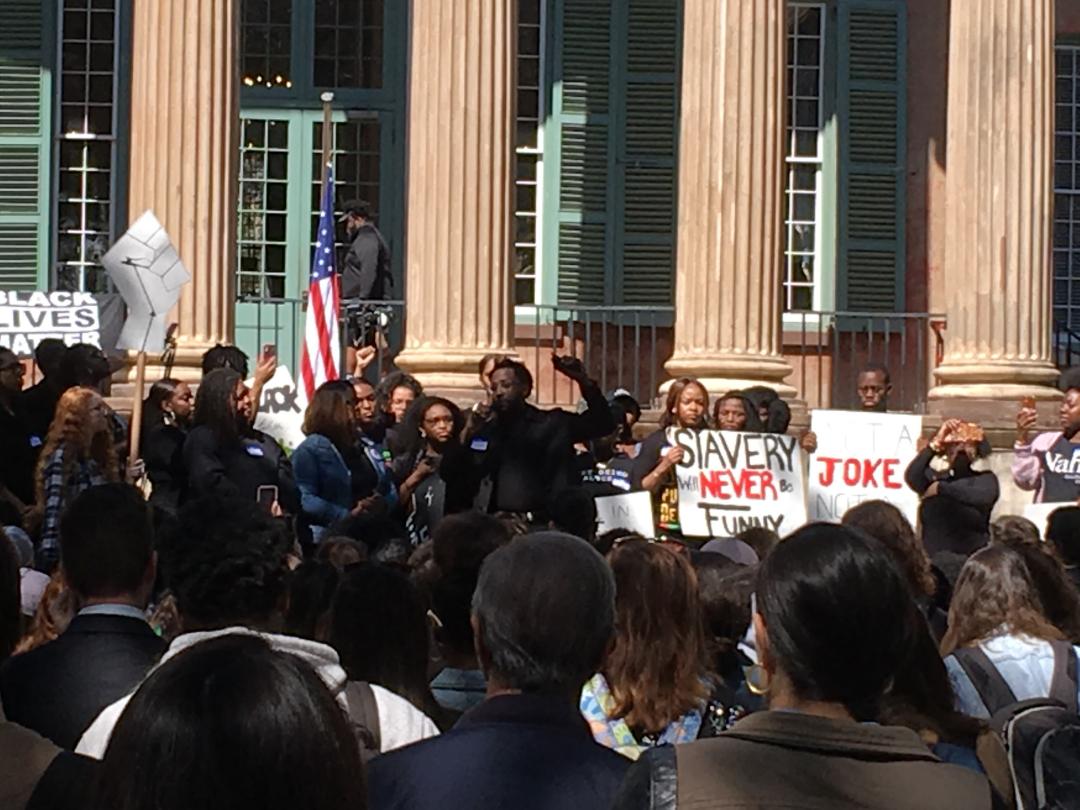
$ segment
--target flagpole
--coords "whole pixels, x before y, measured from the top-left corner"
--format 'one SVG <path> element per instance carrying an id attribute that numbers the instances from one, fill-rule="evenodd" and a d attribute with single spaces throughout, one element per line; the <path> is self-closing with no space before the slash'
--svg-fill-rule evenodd
<path id="1" fill-rule="evenodd" d="M 333 92 L 323 92 L 320 97 L 323 103 L 323 115 L 321 168 L 322 172 L 321 185 L 322 195 L 319 199 L 325 199 L 327 175 L 326 169 L 332 158 L 332 146 L 333 142 L 332 135 L 332 104 L 334 97 Z"/>

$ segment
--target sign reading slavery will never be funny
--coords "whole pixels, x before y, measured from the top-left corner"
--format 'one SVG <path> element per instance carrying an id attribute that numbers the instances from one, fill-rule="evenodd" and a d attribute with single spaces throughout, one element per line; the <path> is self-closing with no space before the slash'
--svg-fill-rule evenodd
<path id="1" fill-rule="evenodd" d="M 733 537 L 747 528 L 761 526 L 785 535 L 804 525 L 807 521 L 802 453 L 797 438 L 785 435 L 680 429 L 672 428 L 668 434 L 669 443 L 683 449 L 683 457 L 676 468 L 681 529 L 687 536 L 723 538 Z"/>
<path id="2" fill-rule="evenodd" d="M 98 300 L 92 294 L 80 292 L 0 291 L 0 345 L 11 350 L 20 356 L 30 356 L 40 342 L 48 338 L 60 339 L 69 345 L 87 343 L 101 347 L 101 318 Z"/>
<path id="3" fill-rule="evenodd" d="M 922 417 L 916 415 L 816 410 L 812 414 L 811 428 L 818 438 L 817 451 L 811 456 L 808 486 L 808 509 L 811 520 L 838 522 L 848 510 L 866 500 L 885 500 L 900 509 L 914 526 L 917 521 L 919 496 L 904 483 L 905 471 L 918 452 L 916 444 L 922 430 Z"/>

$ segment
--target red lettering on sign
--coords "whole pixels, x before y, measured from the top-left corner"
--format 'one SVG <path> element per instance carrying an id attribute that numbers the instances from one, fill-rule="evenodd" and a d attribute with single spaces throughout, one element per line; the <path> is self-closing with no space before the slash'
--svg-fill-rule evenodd
<path id="1" fill-rule="evenodd" d="M 819 480 L 822 486 L 827 487 L 832 485 L 834 478 L 836 465 L 840 464 L 842 460 L 838 458 L 828 457 L 819 457 L 818 460 L 824 465 L 824 469 L 819 475 Z"/>
<path id="2" fill-rule="evenodd" d="M 884 462 L 883 479 L 884 487 L 891 489 L 899 489 L 903 488 L 903 482 L 895 479 L 894 476 L 897 472 L 897 468 L 899 465 L 899 459 L 889 459 Z"/>
<path id="3" fill-rule="evenodd" d="M 840 476 L 847 487 L 903 489 L 903 483 L 899 476 L 899 459 L 871 459 L 818 457 L 818 461 L 824 466 L 819 473 L 819 483 L 824 487 L 831 487 L 837 479 L 837 467 L 840 467 Z"/>
<path id="4" fill-rule="evenodd" d="M 774 474 L 769 470 L 722 470 L 702 471 L 699 475 L 699 494 L 701 498 L 712 498 L 722 500 L 729 500 L 736 498 L 751 500 L 778 500 L 778 495 Z"/>

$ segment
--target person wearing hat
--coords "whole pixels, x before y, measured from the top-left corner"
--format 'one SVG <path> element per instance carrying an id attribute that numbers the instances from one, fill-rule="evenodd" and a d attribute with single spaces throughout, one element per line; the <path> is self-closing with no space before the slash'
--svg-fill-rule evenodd
<path id="1" fill-rule="evenodd" d="M 386 300 L 393 284 L 390 252 L 386 242 L 372 220 L 369 203 L 362 200 L 351 200 L 345 203 L 339 222 L 344 223 L 349 245 L 340 267 L 341 296 L 343 300 L 374 301 Z M 347 368 L 351 371 L 355 368 L 358 348 L 353 334 L 347 334 Z"/>

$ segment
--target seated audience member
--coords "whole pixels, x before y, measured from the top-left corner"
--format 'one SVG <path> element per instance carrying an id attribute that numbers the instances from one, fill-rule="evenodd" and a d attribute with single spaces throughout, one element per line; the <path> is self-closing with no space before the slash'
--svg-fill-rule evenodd
<path id="1" fill-rule="evenodd" d="M 194 398 L 190 387 L 183 381 L 167 378 L 153 383 L 144 403 L 140 455 L 144 462 L 147 474 L 152 486 L 150 501 L 154 506 L 174 515 L 184 497 L 187 483 L 187 476 L 183 456 L 183 447 L 192 419 Z"/>
<path id="2" fill-rule="evenodd" d="M 351 538 L 336 535 L 328 537 L 321 542 L 316 553 L 316 559 L 321 562 L 328 562 L 341 572 L 352 565 L 368 561 L 368 550 L 365 545 Z"/>
<path id="3" fill-rule="evenodd" d="M 543 411 L 527 403 L 533 387 L 532 375 L 524 365 L 512 360 L 499 361 L 493 375 L 493 397 L 491 412 L 485 421 L 472 411 L 464 433 L 461 451 L 444 457 L 442 463 L 443 478 L 448 482 L 448 499 L 456 504 L 472 503 L 478 510 L 490 513 L 513 513 L 523 516 L 533 525 L 546 525 L 549 494 L 577 484 L 575 445 L 609 434 L 614 430 L 608 405 L 599 387 L 589 376 L 581 361 L 570 357 L 552 356 L 555 370 L 578 384 L 589 407 L 584 413 L 574 414 L 561 410 Z"/>
<path id="4" fill-rule="evenodd" d="M 106 413 L 106 405 L 100 394 L 88 388 L 76 387 L 67 390 L 61 397 L 43 448 L 36 479 L 38 505 L 43 509 L 42 531 L 37 556 L 38 568 L 49 573 L 59 560 L 59 536 L 61 515 L 78 494 L 92 487 L 119 480 L 116 452 Z"/>
<path id="5" fill-rule="evenodd" d="M 668 391 L 665 407 L 657 430 L 651 434 L 640 444 L 634 467 L 634 488 L 646 490 L 653 494 L 654 508 L 658 527 L 664 535 L 677 537 L 682 535 L 678 517 L 678 492 L 675 469 L 686 453 L 681 447 L 670 444 L 668 440 L 668 429 L 672 427 L 695 430 L 707 429 L 709 393 L 702 383 L 692 378 L 681 378 L 674 381 Z"/>
<path id="6" fill-rule="evenodd" d="M 146 622 L 145 611 L 154 583 L 156 571 L 149 508 L 136 489 L 124 484 L 111 484 L 88 489 L 74 500 L 64 516 L 61 526 L 62 575 L 82 606 L 65 631 L 53 641 L 9 660 L 0 671 L 0 696 L 9 719 L 34 730 L 70 751 L 101 710 L 133 689 L 163 653 L 164 645 Z"/>
<path id="7" fill-rule="evenodd" d="M 920 496 L 919 521 L 922 528 L 922 542 L 931 558 L 941 551 L 969 555 L 989 542 L 990 536 L 989 526 L 991 514 L 1000 494 L 999 484 L 995 473 L 975 470 L 972 465 L 976 460 L 990 455 L 990 444 L 984 439 L 982 428 L 954 419 L 945 421 L 935 436 L 908 466 L 905 477 L 908 486 Z M 948 466 L 944 472 L 937 472 L 931 468 L 931 462 L 938 456 L 945 457 Z"/>
<path id="8" fill-rule="evenodd" d="M 755 663 L 740 649 L 740 643 L 749 630 L 751 622 L 751 598 L 756 577 L 756 566 L 738 566 L 720 555 L 703 552 L 694 552 L 689 556 L 698 581 L 698 593 L 704 619 L 711 671 L 722 680 L 718 690 L 727 689 L 718 705 L 727 712 L 720 724 L 723 729 L 729 727 L 744 715 L 764 707 L 761 695 L 754 694 L 747 682 L 746 673 Z"/>
<path id="9" fill-rule="evenodd" d="M 408 700 L 418 709 L 437 721 L 441 727 L 448 728 L 453 719 L 434 700 L 428 682 L 430 629 L 427 616 L 427 605 L 416 587 L 403 572 L 386 566 L 369 564 L 355 567 L 343 575 L 333 601 L 324 639 L 335 649 L 350 680 L 378 685 Z"/>
<path id="10" fill-rule="evenodd" d="M 684 743 L 722 731 L 736 710 L 723 702 L 731 695 L 709 679 L 711 665 L 703 629 L 697 579 L 686 558 L 660 545 L 643 542 L 627 542 L 614 549 L 608 557 L 616 582 L 616 629 L 614 643 L 602 669 L 584 686 L 580 708 L 598 742 L 634 760 L 646 749 L 667 744 Z"/>
<path id="11" fill-rule="evenodd" d="M 448 575 L 439 575 L 430 587 L 432 610 L 437 620 L 434 635 L 443 667 L 431 681 L 430 686 L 433 697 L 440 706 L 451 712 L 463 713 L 483 702 L 487 687 L 485 677 L 477 657 L 470 620 L 472 599 L 477 579 L 477 574 L 466 572 L 455 572 Z"/>
<path id="12" fill-rule="evenodd" d="M 1046 541 L 1054 550 L 1065 567 L 1066 574 L 1076 587 L 1080 588 L 1080 506 L 1065 506 L 1054 511 L 1049 517 L 1046 529 Z"/>
<path id="13" fill-rule="evenodd" d="M 452 730 L 435 739 L 374 759 L 369 770 L 371 807 L 375 810 L 398 808 L 421 810 L 512 808 L 516 810 L 608 810 L 628 761 L 594 742 L 577 709 L 582 684 L 600 668 L 613 631 L 615 587 L 612 574 L 602 558 L 582 540 L 555 533 L 539 533 L 516 540 L 485 559 L 473 603 L 476 646 L 488 683 L 488 699 L 465 715 Z"/>
<path id="14" fill-rule="evenodd" d="M 188 498 L 193 499 L 211 495 L 220 499 L 237 498 L 255 503 L 259 497 L 261 487 L 276 487 L 275 514 L 296 513 L 299 507 L 299 499 L 290 462 L 280 447 L 273 439 L 251 427 L 251 394 L 238 372 L 223 368 L 210 372 L 201 383 L 195 405 L 194 426 L 185 440 L 183 455 L 188 477 Z"/>
<path id="15" fill-rule="evenodd" d="M 351 514 L 365 511 L 361 502 L 353 499 L 352 474 L 347 461 L 353 451 L 356 431 L 355 416 L 355 395 L 351 385 L 334 381 L 320 386 L 315 392 L 306 410 L 303 427 L 306 438 L 294 451 L 291 460 L 301 499 L 302 517 L 311 530 L 313 542 L 319 543 L 332 525 Z"/>
<path id="16" fill-rule="evenodd" d="M 18 357 L 9 349 L 0 347 L 0 458 L 4 459 L 0 467 L 0 500 L 6 501 L 14 507 L 15 514 L 21 517 L 35 503 L 34 474 L 41 438 L 32 434 L 27 418 L 20 405 L 25 369 Z"/>
<path id="17" fill-rule="evenodd" d="M 846 512 L 841 521 L 843 525 L 862 531 L 882 544 L 893 559 L 899 571 L 909 586 L 913 599 L 927 622 L 935 639 L 940 641 L 947 629 L 947 615 L 934 605 L 933 598 L 937 589 L 937 584 L 932 572 L 930 560 L 907 519 L 896 506 L 884 501 L 864 501 Z"/>
<path id="18" fill-rule="evenodd" d="M 989 718 L 996 709 L 985 704 L 970 675 L 983 665 L 996 669 L 1018 701 L 1049 696 L 1057 657 L 1076 655 L 1076 649 L 1046 617 L 1031 575 L 1022 556 L 1016 550 L 1003 546 L 992 546 L 977 553 L 967 561 L 957 583 L 949 614 L 949 627 L 941 646 L 957 698 L 957 708 L 971 717 Z"/>
<path id="19" fill-rule="evenodd" d="M 809 796 L 814 807 L 919 810 L 935 807 L 991 808 L 992 791 L 984 778 L 966 769 L 940 762 L 913 730 L 878 724 L 884 698 L 897 670 L 902 666 L 918 624 L 907 585 L 882 546 L 843 526 L 816 524 L 797 531 L 777 547 L 760 568 L 755 590 L 756 606 L 753 620 L 769 710 L 752 714 L 713 739 L 650 751 L 632 768 L 615 804 L 616 809 L 655 807 L 806 807 Z M 677 797 L 661 805 L 657 797 Z"/>
<path id="20" fill-rule="evenodd" d="M 764 561 L 780 541 L 779 535 L 773 530 L 763 527 L 751 527 L 736 535 L 736 539 L 740 540 L 750 546 L 756 554 L 759 561 Z"/>
<path id="21" fill-rule="evenodd" d="M 285 613 L 284 628 L 287 635 L 316 640 L 325 637 L 328 631 L 329 616 L 343 573 L 328 561 L 307 560 L 290 572 L 288 583 L 288 605 Z"/>
<path id="22" fill-rule="evenodd" d="M 277 650 L 257 636 L 228 635 L 197 644 L 161 665 L 139 688 L 118 721 L 100 769 L 96 810 L 192 810 L 196 808 L 259 808 L 263 810 L 362 810 L 366 807 L 363 770 L 357 739 L 337 701 L 306 659 Z"/>
<path id="23" fill-rule="evenodd" d="M 1026 544 L 1039 545 L 1042 541 L 1039 529 L 1033 522 L 1025 518 L 1017 516 L 1003 516 L 996 519 L 991 523 L 990 530 L 991 544 L 1005 545 L 1015 547 Z"/>
<path id="24" fill-rule="evenodd" d="M 570 488 L 555 494 L 550 503 L 549 511 L 551 529 L 579 537 L 594 545 L 597 533 L 597 508 L 594 496 L 586 488 Z"/>
<path id="25" fill-rule="evenodd" d="M 28 631 L 19 642 L 15 652 L 22 653 L 35 649 L 56 639 L 67 629 L 80 607 L 78 597 L 67 584 L 61 572 L 58 568 L 49 578 L 31 621 Z"/>
<path id="26" fill-rule="evenodd" d="M 1037 539 L 1032 542 L 1027 534 L 1019 535 L 1014 533 L 998 532 L 995 544 L 1009 547 L 1022 557 L 1038 596 L 1043 615 L 1056 628 L 1061 631 L 1065 638 L 1076 644 L 1080 644 L 1080 593 L 1071 581 L 1063 564 L 1055 554 L 1052 546 Z M 1027 523 L 1038 538 L 1037 531 L 1031 523 L 1021 518 L 1010 519 Z"/>
<path id="27" fill-rule="evenodd" d="M 181 509 L 177 520 L 160 535 L 158 549 L 164 580 L 175 596 L 182 632 L 173 640 L 162 658 L 162 664 L 205 640 L 238 633 L 260 636 L 277 651 L 298 655 L 314 667 L 332 692 L 359 717 L 364 709 L 352 706 L 347 676 L 335 651 L 328 645 L 279 633 L 286 599 L 289 554 L 293 543 L 282 522 L 274 519 L 251 500 L 208 498 L 192 502 Z M 379 737 L 383 751 L 398 747 L 438 733 L 433 723 L 403 699 L 372 685 L 378 716 Z M 77 751 L 100 759 L 115 725 L 130 697 L 125 697 L 105 709 L 81 738 Z"/>
<path id="28" fill-rule="evenodd" d="M 893 389 L 889 371 L 884 365 L 876 364 L 869 364 L 856 377 L 856 393 L 861 411 L 884 413 L 888 411 L 888 399 Z"/>
<path id="29" fill-rule="evenodd" d="M 29 808 L 36 810 L 58 810 L 83 807 L 87 790 L 93 786 L 93 762 L 66 752 L 33 731 L 5 718 L 4 707 L 0 705 L 0 807 L 10 810 Z M 20 623 L 19 594 L 19 569 L 14 548 L 0 537 L 0 663 L 4 663 L 18 638 Z"/>
<path id="30" fill-rule="evenodd" d="M 18 399 L 18 406 L 31 436 L 37 439 L 39 448 L 44 441 L 55 413 L 59 398 L 67 387 L 62 371 L 63 361 L 68 348 L 62 340 L 54 338 L 47 338 L 38 344 L 34 352 L 35 365 L 43 375 L 41 381 L 21 393 Z"/>

